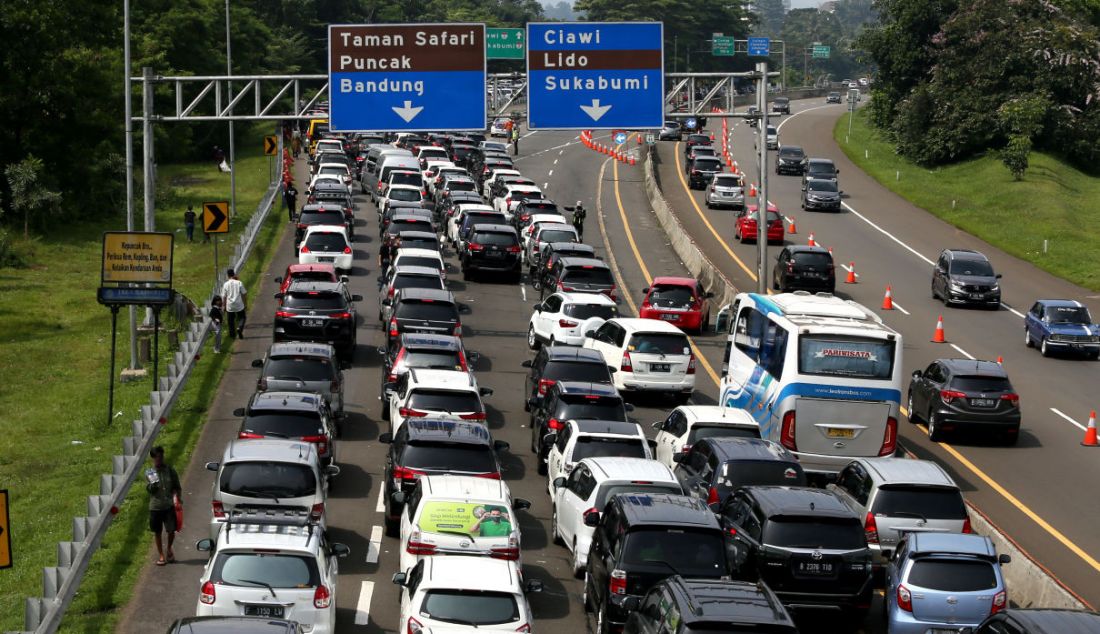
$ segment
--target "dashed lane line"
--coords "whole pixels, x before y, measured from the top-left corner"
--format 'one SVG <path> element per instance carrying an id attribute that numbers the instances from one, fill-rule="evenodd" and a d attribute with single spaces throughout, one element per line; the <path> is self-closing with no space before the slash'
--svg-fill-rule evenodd
<path id="1" fill-rule="evenodd" d="M 1087 431 L 1087 427 L 1081 424 L 1075 420 L 1058 409 L 1051 407 L 1050 410 L 1054 413 L 1077 427 L 1083 431 Z"/>
<path id="2" fill-rule="evenodd" d="M 362 581 L 360 594 L 356 608 L 356 614 L 354 622 L 355 625 L 369 625 L 369 618 L 370 606 L 374 589 L 374 581 Z"/>
<path id="3" fill-rule="evenodd" d="M 380 556 L 380 549 L 383 531 L 382 526 L 372 525 L 365 561 L 368 564 L 377 564 Z"/>
<path id="4" fill-rule="evenodd" d="M 384 495 L 384 491 L 385 483 L 381 482 L 379 486 L 379 493 L 376 505 L 376 512 L 381 513 L 385 512 Z"/>
<path id="5" fill-rule="evenodd" d="M 951 342 L 950 346 L 961 354 L 962 354 L 971 360 L 975 360 L 975 357 L 973 356 L 957 345 Z"/>

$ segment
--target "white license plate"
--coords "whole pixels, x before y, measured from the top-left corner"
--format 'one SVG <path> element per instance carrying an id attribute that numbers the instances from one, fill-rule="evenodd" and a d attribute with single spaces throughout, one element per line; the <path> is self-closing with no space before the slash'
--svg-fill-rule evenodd
<path id="1" fill-rule="evenodd" d="M 669 372 L 671 371 L 669 363 L 652 363 L 648 366 L 651 372 Z"/>
<path id="2" fill-rule="evenodd" d="M 268 618 L 283 618 L 284 610 L 284 606 L 264 605 L 247 605 L 244 606 L 244 614 L 247 616 L 254 616 Z"/>
<path id="3" fill-rule="evenodd" d="M 981 299 L 983 298 L 983 294 L 981 293 L 970 293 L 969 295 L 971 299 Z"/>
<path id="4" fill-rule="evenodd" d="M 319 257 L 317 258 L 318 262 L 329 263 L 335 262 L 334 261 L 334 257 Z"/>
<path id="5" fill-rule="evenodd" d="M 325 320 L 321 319 L 306 319 L 301 322 L 304 327 L 319 328 L 324 326 Z"/>
<path id="6" fill-rule="evenodd" d="M 835 574 L 835 565 L 831 562 L 814 562 L 800 561 L 797 566 L 798 573 L 803 575 L 824 576 L 829 576 Z"/>
<path id="7" fill-rule="evenodd" d="M 975 407 L 994 407 L 996 404 L 996 400 L 992 399 L 982 399 L 970 399 L 970 404 Z"/>
<path id="8" fill-rule="evenodd" d="M 666 314 L 660 314 L 660 319 L 668 321 L 678 321 L 680 318 L 680 316 L 675 314 Z"/>
<path id="9" fill-rule="evenodd" d="M 734 194 L 731 192 L 722 192 L 722 196 L 725 197 L 733 197 Z"/>

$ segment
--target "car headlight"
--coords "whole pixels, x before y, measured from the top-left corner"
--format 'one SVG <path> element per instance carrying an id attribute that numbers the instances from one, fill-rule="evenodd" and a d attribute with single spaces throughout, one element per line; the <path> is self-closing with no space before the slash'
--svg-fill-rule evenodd
<path id="1" fill-rule="evenodd" d="M 961 290 L 963 285 L 962 284 L 962 283 L 955 280 L 951 280 L 950 279 L 949 284 L 952 289 Z"/>

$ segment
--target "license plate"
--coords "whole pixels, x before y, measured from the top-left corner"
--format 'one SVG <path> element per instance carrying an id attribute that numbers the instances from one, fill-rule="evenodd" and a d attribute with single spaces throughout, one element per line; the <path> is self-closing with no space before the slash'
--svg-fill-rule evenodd
<path id="1" fill-rule="evenodd" d="M 926 634 L 968 634 L 973 631 L 971 627 L 951 628 L 933 628 L 926 630 Z"/>
<path id="2" fill-rule="evenodd" d="M 722 196 L 725 197 L 732 197 L 734 194 L 731 192 L 722 192 Z"/>
<path id="3" fill-rule="evenodd" d="M 797 573 L 801 575 L 814 576 L 830 576 L 835 574 L 835 564 L 831 562 L 800 561 L 797 565 Z"/>
<path id="4" fill-rule="evenodd" d="M 848 428 L 827 428 L 827 436 L 831 438 L 853 438 L 856 430 Z"/>
<path id="5" fill-rule="evenodd" d="M 330 263 L 334 262 L 334 257 L 319 257 L 317 258 L 318 262 Z"/>
<path id="6" fill-rule="evenodd" d="M 675 314 L 661 314 L 660 319 L 668 321 L 678 321 L 680 318 L 680 316 Z"/>
<path id="7" fill-rule="evenodd" d="M 324 326 L 325 320 L 317 319 L 306 319 L 301 322 L 304 327 L 315 328 L 319 328 Z"/>
<path id="8" fill-rule="evenodd" d="M 969 399 L 970 404 L 975 407 L 992 407 L 996 405 L 996 400 L 992 399 L 984 399 L 978 398 L 976 399 Z"/>
<path id="9" fill-rule="evenodd" d="M 981 299 L 983 298 L 983 294 L 981 293 L 970 293 L 969 295 L 971 299 Z"/>
<path id="10" fill-rule="evenodd" d="M 244 616 L 255 616 L 269 618 L 283 618 L 284 614 L 284 607 L 273 605 L 251 605 L 245 604 L 244 607 Z"/>
<path id="11" fill-rule="evenodd" d="M 651 372 L 670 372 L 670 363 L 652 363 L 648 366 Z"/>

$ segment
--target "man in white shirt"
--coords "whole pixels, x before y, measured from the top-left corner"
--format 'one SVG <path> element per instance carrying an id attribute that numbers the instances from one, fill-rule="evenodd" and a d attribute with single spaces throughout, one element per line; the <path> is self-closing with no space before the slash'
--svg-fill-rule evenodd
<path id="1" fill-rule="evenodd" d="M 227 317 L 229 337 L 243 338 L 243 332 L 245 325 L 245 296 L 247 292 L 242 283 L 238 278 L 234 270 L 230 267 L 227 271 L 227 279 L 222 288 L 222 294 L 223 306 Z"/>

